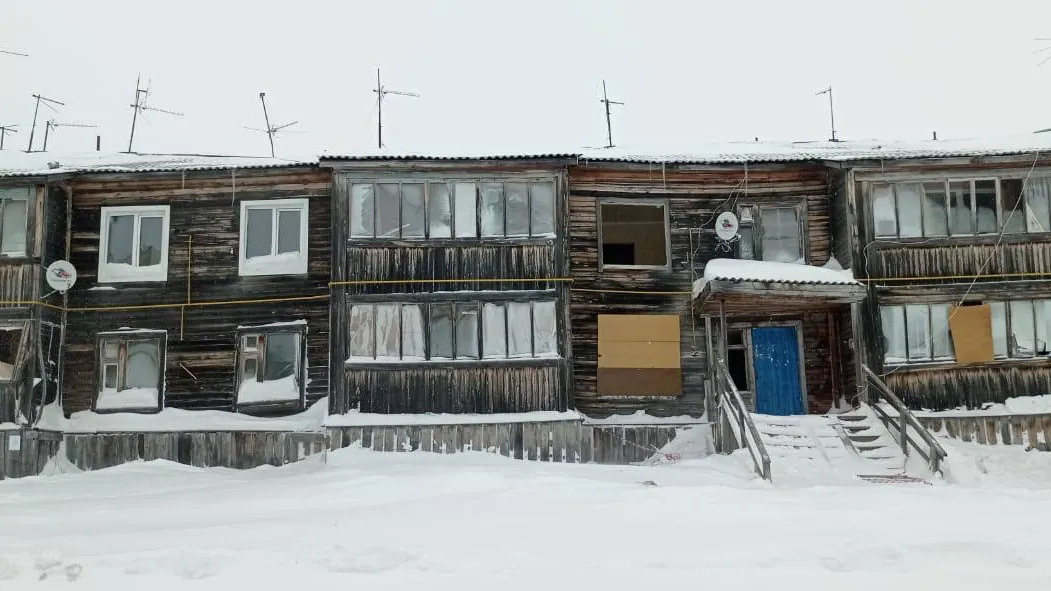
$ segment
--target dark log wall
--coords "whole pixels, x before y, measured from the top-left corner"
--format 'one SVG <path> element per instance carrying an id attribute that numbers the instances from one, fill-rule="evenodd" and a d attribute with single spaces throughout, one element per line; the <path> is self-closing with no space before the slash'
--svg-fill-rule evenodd
<path id="1" fill-rule="evenodd" d="M 502 162 L 467 162 L 452 164 L 400 162 L 380 165 L 365 163 L 343 166 L 336 171 L 332 233 L 334 241 L 331 356 L 332 360 L 332 386 L 331 413 L 344 413 L 351 410 L 380 413 L 496 413 L 570 409 L 571 351 L 568 336 L 568 285 L 565 281 L 567 256 L 564 236 L 567 216 L 565 166 L 557 164 Z M 356 303 L 375 302 L 417 303 L 430 302 L 532 300 L 540 298 L 556 300 L 559 359 L 450 362 L 360 363 L 344 364 L 349 346 L 348 319 L 350 307 Z M 556 181 L 555 238 L 466 238 L 418 240 L 349 238 L 349 184 L 383 179 L 444 181 L 457 179 L 546 180 Z"/>
<path id="2" fill-rule="evenodd" d="M 311 167 L 279 169 L 82 176 L 73 183 L 72 261 L 79 273 L 79 282 L 69 294 L 68 329 L 63 409 L 68 413 L 90 408 L 94 395 L 96 333 L 124 328 L 167 330 L 165 405 L 178 408 L 234 410 L 236 375 L 236 327 L 307 320 L 307 405 L 328 394 L 328 287 L 331 253 L 330 226 L 331 175 Z M 171 206 L 167 282 L 97 284 L 101 206 L 162 205 Z M 240 201 L 309 197 L 308 275 L 240 277 L 238 269 Z M 281 405 L 262 412 L 295 412 L 299 407 Z"/>
<path id="3" fill-rule="evenodd" d="M 879 306 L 913 303 L 957 303 L 964 299 L 975 302 L 1051 298 L 1051 233 L 937 238 L 874 238 L 870 193 L 872 183 L 983 177 L 1041 175 L 1051 174 L 1051 161 L 1034 161 L 1033 155 L 965 160 L 886 162 L 877 167 L 857 167 L 854 172 L 863 264 L 855 269 L 856 276 L 869 278 L 870 296 L 865 307 L 865 340 L 870 350 L 869 365 L 882 368 L 883 345 Z M 985 402 L 1000 402 L 1009 397 L 1051 393 L 1051 359 L 1013 359 L 971 364 L 939 363 L 883 368 L 884 380 L 911 408 L 941 410 L 959 407 L 978 408 Z"/>
<path id="4" fill-rule="evenodd" d="M 824 167 L 807 165 L 747 165 L 731 166 L 667 166 L 640 164 L 583 162 L 570 170 L 570 257 L 573 280 L 571 314 L 574 361 L 575 396 L 578 409 L 596 417 L 642 410 L 658 416 L 691 415 L 700 417 L 704 412 L 707 363 L 703 319 L 692 314 L 692 282 L 701 275 L 708 259 L 733 256 L 717 252 L 713 219 L 735 203 L 769 204 L 806 201 L 805 244 L 810 264 L 822 265 L 829 260 L 830 241 L 827 173 Z M 680 316 L 683 383 L 682 396 L 618 397 L 600 396 L 597 392 L 597 318 L 599 314 L 675 314 Z M 671 261 L 670 270 L 599 270 L 598 202 L 604 197 L 631 198 L 664 198 L 669 200 Z M 771 300 L 772 310 L 776 311 L 777 303 Z"/>

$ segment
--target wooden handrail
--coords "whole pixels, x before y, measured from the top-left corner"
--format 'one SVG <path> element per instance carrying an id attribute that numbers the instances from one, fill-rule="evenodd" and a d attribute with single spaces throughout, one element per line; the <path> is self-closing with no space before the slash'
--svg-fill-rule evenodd
<path id="1" fill-rule="evenodd" d="M 757 473 L 765 480 L 771 480 L 770 457 L 748 410 L 728 371 L 724 361 L 718 359 L 717 364 L 718 383 L 720 381 L 720 408 L 724 414 L 731 415 L 727 417 L 730 424 L 736 435 L 738 445 L 747 449 L 752 460 Z"/>
<path id="2" fill-rule="evenodd" d="M 948 455 L 945 450 L 885 382 L 866 365 L 861 365 L 870 383 L 876 387 L 879 396 L 897 411 L 901 422 L 898 426 L 901 446 L 903 453 L 908 454 L 908 448 L 910 444 L 923 458 L 927 460 L 933 472 L 939 472 L 942 460 Z M 907 433 L 907 427 L 912 427 L 928 448 L 926 453 Z M 881 420 L 890 427 L 891 418 L 885 410 L 878 408 Z"/>

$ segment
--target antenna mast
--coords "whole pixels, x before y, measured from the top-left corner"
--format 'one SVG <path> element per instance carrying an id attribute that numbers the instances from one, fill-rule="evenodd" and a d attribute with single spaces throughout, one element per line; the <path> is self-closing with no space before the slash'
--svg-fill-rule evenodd
<path id="1" fill-rule="evenodd" d="M 29 54 L 8 50 L 0 49 L 0 54 L 2 54 L 23 57 L 29 57 Z"/>
<path id="2" fill-rule="evenodd" d="M 93 128 L 98 126 L 93 124 L 69 123 L 64 123 L 58 122 L 53 119 L 46 122 L 44 139 L 42 151 L 46 153 L 48 144 L 49 132 L 52 129 L 56 129 L 60 127 Z"/>
<path id="3" fill-rule="evenodd" d="M 246 129 L 266 133 L 269 139 L 271 153 L 271 157 L 275 157 L 274 136 L 283 129 L 296 125 L 299 121 L 294 121 L 278 126 L 272 126 L 269 120 L 267 106 L 265 100 L 265 92 L 260 92 L 259 97 L 261 101 L 264 115 L 265 129 L 246 127 Z"/>
<path id="4" fill-rule="evenodd" d="M 133 119 L 130 132 L 127 153 L 132 153 L 133 142 L 138 116 L 140 112 L 144 113 L 147 111 L 157 112 L 177 116 L 183 116 L 183 113 L 171 111 L 165 109 L 148 106 L 147 101 L 149 96 L 151 83 L 144 89 L 140 88 L 141 79 L 141 75 L 137 75 L 134 103 L 130 105 L 133 109 Z"/>
<path id="5" fill-rule="evenodd" d="M 0 126 L 0 150 L 4 149 L 3 148 L 5 136 L 9 133 L 17 133 L 17 130 L 13 129 L 18 126 L 16 124 L 12 125 Z"/>
<path id="6" fill-rule="evenodd" d="M 829 99 L 829 104 L 831 127 L 831 139 L 828 141 L 837 142 L 834 118 L 833 90 L 831 85 L 826 88 L 815 93 L 815 96 L 825 94 L 827 94 Z"/>
<path id="7" fill-rule="evenodd" d="M 378 114 L 377 137 L 377 144 L 380 149 L 384 148 L 382 136 L 383 119 L 382 112 L 382 107 L 385 96 L 389 94 L 402 96 L 415 97 L 419 97 L 419 94 L 411 92 L 392 90 L 387 89 L 382 85 L 380 73 L 380 69 L 377 67 L 377 86 L 373 92 L 377 93 L 377 110 Z"/>
<path id="8" fill-rule="evenodd" d="M 35 133 L 35 129 L 39 108 L 42 103 L 53 111 L 57 112 L 53 105 L 54 104 L 64 106 L 65 103 L 36 94 L 30 96 L 36 100 L 36 104 L 34 110 L 33 120 L 29 142 L 26 152 L 32 152 L 33 142 Z"/>
<path id="9" fill-rule="evenodd" d="M 606 148 L 610 148 L 615 147 L 612 140 L 611 121 L 611 116 L 610 105 L 623 105 L 626 103 L 609 99 L 607 93 L 606 81 L 603 79 L 603 98 L 599 101 L 605 104 L 605 112 L 607 132 L 607 143 Z"/>

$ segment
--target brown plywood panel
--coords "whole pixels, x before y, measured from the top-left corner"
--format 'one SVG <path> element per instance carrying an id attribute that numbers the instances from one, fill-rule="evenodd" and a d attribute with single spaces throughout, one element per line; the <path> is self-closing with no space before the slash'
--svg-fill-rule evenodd
<path id="1" fill-rule="evenodd" d="M 960 363 L 968 363 L 992 361 L 994 357 L 993 342 L 991 322 L 991 309 L 989 305 L 953 307 L 950 313 L 950 329 L 954 345 L 956 360 Z"/>
<path id="2" fill-rule="evenodd" d="M 600 340 L 598 344 L 598 366 L 610 368 L 637 368 L 641 369 L 656 368 L 681 368 L 680 342 L 672 342 L 652 341 L 648 342 L 608 341 Z"/>
<path id="3" fill-rule="evenodd" d="M 680 369 L 599 368 L 597 389 L 600 396 L 678 396 L 682 394 L 682 373 Z"/>
<path id="4" fill-rule="evenodd" d="M 675 315 L 643 314 L 639 315 L 625 314 L 598 314 L 598 337 L 600 341 L 606 340 L 613 341 L 651 341 L 674 342 L 680 341 L 680 317 Z"/>

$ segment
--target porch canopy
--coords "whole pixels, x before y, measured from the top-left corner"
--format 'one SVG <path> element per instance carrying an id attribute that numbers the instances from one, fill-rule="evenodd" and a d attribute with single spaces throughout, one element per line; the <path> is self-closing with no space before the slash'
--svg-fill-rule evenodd
<path id="1" fill-rule="evenodd" d="M 712 259 L 705 267 L 704 276 L 693 283 L 694 310 L 702 314 L 717 314 L 721 309 L 728 313 L 796 312 L 830 307 L 862 301 L 866 295 L 865 287 L 853 279 L 852 275 L 833 262 L 823 268 L 802 264 L 730 259 Z"/>

